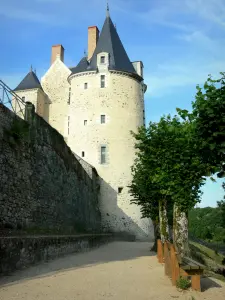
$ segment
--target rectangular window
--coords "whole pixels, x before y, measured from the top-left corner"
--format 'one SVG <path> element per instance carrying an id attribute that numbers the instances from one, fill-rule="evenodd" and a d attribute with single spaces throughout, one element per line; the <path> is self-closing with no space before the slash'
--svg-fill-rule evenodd
<path id="1" fill-rule="evenodd" d="M 82 157 L 85 157 L 85 153 L 86 152 L 82 151 Z"/>
<path id="2" fill-rule="evenodd" d="M 105 164 L 106 162 L 106 146 L 101 146 L 101 164 Z"/>
<path id="3" fill-rule="evenodd" d="M 68 102 L 66 103 L 70 104 L 71 92 L 71 88 L 69 88 Z"/>
<path id="4" fill-rule="evenodd" d="M 118 193 L 121 194 L 123 189 L 123 187 L 118 187 Z"/>
<path id="5" fill-rule="evenodd" d="M 105 122 L 105 115 L 101 115 L 101 124 L 104 124 Z"/>
<path id="6" fill-rule="evenodd" d="M 87 89 L 88 87 L 88 83 L 84 83 L 84 89 Z"/>
<path id="7" fill-rule="evenodd" d="M 101 75 L 101 88 L 105 88 L 105 75 Z"/>
<path id="8" fill-rule="evenodd" d="M 68 134 L 69 136 L 69 132 L 70 122 L 70 116 L 68 116 Z"/>
<path id="9" fill-rule="evenodd" d="M 22 99 L 25 103 L 25 96 L 23 96 Z"/>
<path id="10" fill-rule="evenodd" d="M 88 125 L 87 124 L 87 120 L 84 120 L 84 126 Z"/>
<path id="11" fill-rule="evenodd" d="M 104 64 L 105 62 L 105 56 L 101 56 L 100 59 L 101 64 Z"/>

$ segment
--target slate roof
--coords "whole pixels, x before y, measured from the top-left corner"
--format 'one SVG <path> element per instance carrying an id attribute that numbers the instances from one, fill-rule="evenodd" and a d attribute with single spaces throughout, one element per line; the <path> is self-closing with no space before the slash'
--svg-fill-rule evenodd
<path id="1" fill-rule="evenodd" d="M 35 89 L 38 88 L 42 89 L 40 82 L 38 78 L 34 72 L 32 71 L 30 71 L 20 83 L 14 90 L 15 91 L 31 89 Z"/>
<path id="2" fill-rule="evenodd" d="M 88 71 L 97 70 L 97 55 L 102 52 L 106 52 L 109 53 L 109 70 L 114 70 L 137 74 L 125 50 L 121 41 L 114 25 L 108 13 L 107 14 L 97 45 L 90 62 L 88 62 L 86 57 L 83 57 L 79 63 L 76 68 L 71 68 L 72 74 Z"/>
<path id="3" fill-rule="evenodd" d="M 94 53 L 90 61 L 90 65 L 88 69 L 93 70 L 97 69 L 97 55 L 101 52 L 105 52 L 109 53 L 109 68 L 110 70 L 114 70 L 123 71 L 131 73 L 136 73 L 135 69 L 130 61 L 121 41 L 114 25 L 109 15 L 108 14 L 105 21 Z"/>
<path id="4" fill-rule="evenodd" d="M 87 57 L 83 57 L 80 61 L 76 67 L 70 68 L 70 69 L 72 72 L 74 74 L 82 72 L 85 72 L 86 71 L 89 64 L 88 65 Z"/>

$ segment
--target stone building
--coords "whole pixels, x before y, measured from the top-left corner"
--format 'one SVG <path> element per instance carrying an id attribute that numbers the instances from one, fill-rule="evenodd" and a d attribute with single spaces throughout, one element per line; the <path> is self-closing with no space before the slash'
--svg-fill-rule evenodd
<path id="1" fill-rule="evenodd" d="M 88 28 L 88 54 L 80 60 L 76 67 L 70 68 L 64 64 L 64 49 L 62 45 L 56 45 L 52 47 L 51 66 L 42 78 L 40 83 L 35 73 L 31 70 L 15 90 L 17 94 L 25 100 L 31 102 L 35 105 L 37 113 L 62 134 L 65 140 L 74 153 L 95 167 L 101 179 L 100 204 L 103 226 L 105 230 L 135 235 L 137 239 L 149 239 L 153 238 L 152 222 L 148 219 L 142 219 L 139 207 L 135 205 L 130 205 L 129 185 L 132 179 L 131 168 L 135 158 L 134 139 L 129 131 L 136 132 L 139 126 L 143 125 L 145 121 L 144 100 L 144 94 L 147 88 L 144 82 L 143 73 L 143 63 L 139 61 L 131 62 L 125 50 L 107 9 L 107 14 L 101 33 L 95 25 Z"/>

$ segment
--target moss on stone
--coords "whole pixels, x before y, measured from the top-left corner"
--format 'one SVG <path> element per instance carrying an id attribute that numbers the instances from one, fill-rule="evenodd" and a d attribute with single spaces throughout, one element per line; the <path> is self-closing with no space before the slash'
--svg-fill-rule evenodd
<path id="1" fill-rule="evenodd" d="M 159 209 L 160 227 L 160 233 L 162 241 L 167 240 L 169 240 L 169 228 L 167 214 L 166 205 L 166 201 L 161 200 L 159 203 Z"/>
<path id="2" fill-rule="evenodd" d="M 29 135 L 29 124 L 26 122 L 21 120 L 16 117 L 12 119 L 13 120 L 9 129 L 5 129 L 5 133 L 9 138 L 10 143 L 11 141 L 11 145 L 15 143 L 14 142 L 18 144 L 22 142 L 22 141 L 26 141 L 27 142 Z"/>

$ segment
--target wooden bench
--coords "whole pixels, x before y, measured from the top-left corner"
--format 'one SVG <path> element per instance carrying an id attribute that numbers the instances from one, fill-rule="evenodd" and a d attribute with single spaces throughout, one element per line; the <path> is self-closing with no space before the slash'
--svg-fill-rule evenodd
<path id="1" fill-rule="evenodd" d="M 157 254 L 159 263 L 164 262 L 165 271 L 165 275 L 169 276 L 171 278 L 173 286 L 174 285 L 176 285 L 176 282 L 180 276 L 185 277 L 191 277 L 191 283 L 192 289 L 197 291 L 201 291 L 201 289 L 200 278 L 203 273 L 204 269 L 204 265 L 203 265 L 192 259 L 188 257 L 184 257 L 182 260 L 177 253 L 176 253 L 174 245 L 168 242 L 165 242 L 163 246 L 161 240 L 158 240 L 157 243 L 158 248 L 157 249 Z"/>

